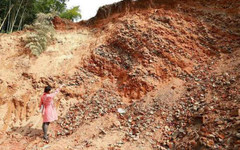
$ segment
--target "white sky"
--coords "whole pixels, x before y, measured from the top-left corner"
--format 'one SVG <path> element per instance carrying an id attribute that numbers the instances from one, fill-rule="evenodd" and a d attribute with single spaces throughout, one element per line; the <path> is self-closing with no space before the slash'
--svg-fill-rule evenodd
<path id="1" fill-rule="evenodd" d="M 67 2 L 67 8 L 71 8 L 75 6 L 80 6 L 81 13 L 82 17 L 82 20 L 86 20 L 90 18 L 95 16 L 99 7 L 100 7 L 107 4 L 113 4 L 111 3 L 122 1 L 120 0 L 69 0 L 69 2 Z"/>

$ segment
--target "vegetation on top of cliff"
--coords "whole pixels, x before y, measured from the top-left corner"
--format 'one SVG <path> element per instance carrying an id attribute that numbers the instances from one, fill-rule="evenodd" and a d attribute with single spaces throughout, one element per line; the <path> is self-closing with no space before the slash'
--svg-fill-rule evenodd
<path id="1" fill-rule="evenodd" d="M 75 18 L 77 20 L 81 18 L 81 15 L 79 11 L 79 9 L 80 11 L 79 6 L 76 6 L 72 8 L 67 10 L 59 15 L 62 19 L 63 18 L 69 19 L 73 21 Z"/>
<path id="2" fill-rule="evenodd" d="M 81 16 L 79 10 L 79 6 L 73 8 L 68 10 L 66 7 L 66 1 L 68 0 L 1 0 L 0 5 L 0 32 L 3 33 L 10 33 L 14 31 L 18 31 L 23 29 L 24 25 L 28 24 L 32 24 L 37 17 L 37 14 L 41 13 L 45 13 L 45 14 L 54 12 L 61 17 L 73 20 L 74 19 Z"/>

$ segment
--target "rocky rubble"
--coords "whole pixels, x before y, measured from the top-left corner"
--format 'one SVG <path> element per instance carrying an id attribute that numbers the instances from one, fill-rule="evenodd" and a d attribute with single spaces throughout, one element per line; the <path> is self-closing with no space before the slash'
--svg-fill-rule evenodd
<path id="1" fill-rule="evenodd" d="M 204 66 L 198 66 L 196 71 L 194 71 L 192 76 L 187 78 L 189 82 L 186 83 L 187 92 L 185 96 L 180 99 L 179 103 L 182 107 L 176 110 L 174 116 L 177 122 L 176 126 L 182 129 L 182 133 L 179 132 L 176 148 L 187 149 L 205 148 L 216 149 L 237 149 L 240 147 L 238 133 L 239 135 L 239 119 L 240 115 L 239 112 L 240 108 L 239 95 L 239 69 L 237 72 L 237 65 L 232 71 L 222 72 L 219 74 L 212 72 L 210 68 L 215 61 L 211 60 L 211 64 Z M 182 143 L 177 143 L 180 141 Z M 185 113 L 178 113 L 183 112 Z"/>
<path id="2" fill-rule="evenodd" d="M 143 141 L 152 139 L 155 131 L 158 130 L 169 132 L 173 130 L 173 128 L 169 126 L 171 121 L 172 121 L 171 117 L 167 117 L 167 121 L 162 122 L 156 119 L 160 117 L 165 117 L 171 113 L 165 104 L 161 103 L 161 105 L 158 100 L 154 100 L 156 101 L 150 105 L 146 105 L 141 102 L 136 102 L 129 105 L 122 103 L 121 97 L 112 92 L 108 91 L 102 89 L 95 93 L 89 100 L 79 103 L 75 104 L 74 106 L 70 107 L 68 112 L 65 117 L 59 120 L 58 123 L 62 129 L 62 130 L 58 132 L 58 136 L 67 136 L 75 132 L 78 127 L 89 122 L 92 122 L 93 120 L 110 113 L 114 113 L 117 114 L 119 122 L 112 125 L 111 129 L 100 129 L 99 135 L 103 135 L 107 134 L 108 130 L 116 130 L 125 133 L 125 137 L 120 140 L 121 142 L 114 145 L 110 145 L 109 147 L 120 147 L 125 142 L 134 141 L 138 141 L 141 139 L 142 143 Z M 157 140 L 151 140 L 153 148 L 161 147 L 159 139 Z M 170 137 L 166 132 L 164 140 L 163 145 L 170 145 Z M 117 111 L 120 107 L 125 111 L 121 113 Z"/>
<path id="3" fill-rule="evenodd" d="M 63 130 L 58 132 L 59 137 L 60 136 L 69 135 L 73 133 L 80 126 L 85 123 L 98 118 L 105 115 L 105 114 L 113 112 L 116 112 L 117 108 L 123 105 L 122 100 L 121 102 L 121 97 L 115 93 L 111 92 L 112 91 L 107 91 L 103 89 L 99 89 L 89 100 L 86 100 L 80 103 L 75 104 L 74 106 L 70 107 L 68 112 L 65 117 L 59 120 L 58 123 L 61 127 Z"/>
<path id="4" fill-rule="evenodd" d="M 185 4 L 178 8 L 179 13 L 173 13 L 163 10 L 148 11 L 147 22 L 128 19 L 129 20 L 121 20 L 121 23 L 117 25 L 117 30 L 112 37 L 107 42 L 93 50 L 92 56 L 84 67 L 95 75 L 106 78 L 107 77 L 116 80 L 120 94 L 117 101 L 109 101 L 106 95 L 100 98 L 102 100 L 92 101 L 96 95 L 98 98 L 101 92 L 98 92 L 88 100 L 71 107 L 67 116 L 59 123 L 63 129 L 58 135 L 68 135 L 74 132 L 74 130 L 79 124 L 83 124 L 109 112 L 117 113 L 120 124 L 112 128 L 125 133 L 125 135 L 120 142 L 110 146 L 109 148 L 120 147 L 126 142 L 132 142 L 136 141 L 140 143 L 148 142 L 151 143 L 153 149 L 235 149 L 239 148 L 239 90 L 239 79 L 236 67 L 229 71 L 225 72 L 215 73 L 214 69 L 222 52 L 227 53 L 231 56 L 237 50 L 239 37 L 231 32 L 225 32 L 224 29 L 226 25 L 220 22 L 212 26 L 203 24 L 209 21 L 213 23 L 217 20 L 223 20 L 227 18 L 226 16 L 217 14 L 205 14 L 199 17 L 203 20 L 200 21 L 186 15 L 190 12 L 193 16 L 203 11 L 198 12 L 194 9 L 185 9 Z M 155 90 L 158 84 L 173 77 L 178 78 L 185 82 L 186 92 L 173 107 L 164 103 L 157 97 L 153 98 L 151 102 L 144 102 L 145 96 Z M 132 99 L 129 105 L 121 103 L 122 96 Z M 126 112 L 121 114 L 117 112 L 118 107 L 123 108 Z M 109 131 L 102 129 L 100 133 L 104 135 Z M 220 42 L 218 38 L 224 34 L 228 36 L 223 37 Z M 180 14 L 184 12 L 186 16 L 181 19 Z M 237 22 L 232 22 L 232 26 L 236 26 Z M 137 14 L 133 17 L 139 17 L 141 14 Z M 213 16 L 216 20 L 210 20 Z M 223 44 L 228 42 L 227 46 Z M 151 26 L 147 25 L 151 22 Z M 161 133 L 161 137 L 157 136 Z"/>

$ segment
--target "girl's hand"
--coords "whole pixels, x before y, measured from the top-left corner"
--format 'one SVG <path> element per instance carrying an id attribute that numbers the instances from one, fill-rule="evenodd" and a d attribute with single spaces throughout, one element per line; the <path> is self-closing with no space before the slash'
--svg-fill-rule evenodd
<path id="1" fill-rule="evenodd" d="M 40 109 L 38 111 L 39 113 L 43 113 L 43 107 L 45 106 L 41 105 Z"/>

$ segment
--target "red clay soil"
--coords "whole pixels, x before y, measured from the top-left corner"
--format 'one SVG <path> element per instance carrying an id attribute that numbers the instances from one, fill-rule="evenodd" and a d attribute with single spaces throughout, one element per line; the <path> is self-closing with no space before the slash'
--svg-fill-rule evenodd
<path id="1" fill-rule="evenodd" d="M 25 33 L 1 34 L 0 39 L 1 66 L 0 73 L 0 112 L 2 116 L 0 120 L 1 133 L 0 140 L 0 149 L 106 149 L 110 150 L 127 149 L 141 150 L 156 149 L 164 150 L 169 149 L 221 149 L 238 150 L 240 146 L 240 69 L 240 23 L 239 4 L 238 0 L 202 1 L 162 1 L 152 0 L 146 1 L 140 0 L 135 2 L 126 0 L 117 4 L 102 7 L 96 16 L 88 21 L 77 23 L 73 23 L 56 18 L 52 21 L 56 28 L 56 39 L 39 58 L 28 57 L 24 52 L 24 48 L 21 39 L 25 37 Z M 42 135 L 41 126 L 41 115 L 36 112 L 40 96 L 45 85 L 49 84 L 54 87 L 58 87 L 62 83 L 68 85 L 62 89 L 60 94 L 56 100 L 59 116 L 59 120 L 50 124 L 50 143 L 44 143 L 41 139 Z M 125 113 L 119 113 L 119 108 L 124 109 Z"/>

